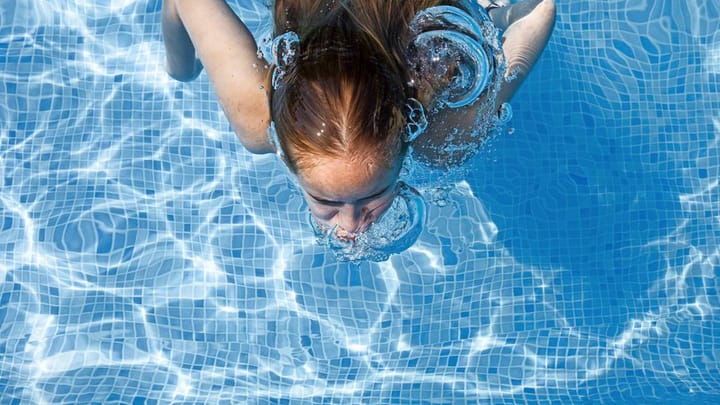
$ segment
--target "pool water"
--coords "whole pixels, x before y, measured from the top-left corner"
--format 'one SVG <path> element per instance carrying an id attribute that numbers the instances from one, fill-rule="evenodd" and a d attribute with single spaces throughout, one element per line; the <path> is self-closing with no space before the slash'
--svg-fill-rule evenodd
<path id="1" fill-rule="evenodd" d="M 383 262 L 340 262 L 315 240 L 303 200 L 276 156 L 250 156 L 233 136 L 204 74 L 192 83 L 177 83 L 164 74 L 159 19 L 160 1 L 4 0 L 0 7 L 0 403 L 79 403 L 250 403 L 254 404 L 351 403 L 711 403 L 720 401 L 720 90 L 720 0 L 636 1 L 557 0 L 558 21 L 545 53 L 513 102 L 512 130 L 494 138 L 442 192 L 416 182 L 428 199 L 426 224 L 415 245 Z M 260 40 L 270 27 L 267 3 L 246 1 L 232 4 Z"/>

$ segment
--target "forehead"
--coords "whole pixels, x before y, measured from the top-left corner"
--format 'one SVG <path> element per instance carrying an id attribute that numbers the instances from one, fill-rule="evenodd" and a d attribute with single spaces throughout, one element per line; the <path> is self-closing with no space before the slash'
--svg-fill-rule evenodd
<path id="1" fill-rule="evenodd" d="M 372 158 L 343 159 L 334 157 L 324 157 L 317 159 L 311 167 L 303 169 L 298 172 L 298 178 L 302 186 L 306 191 L 314 196 L 329 200 L 342 201 L 355 201 L 373 194 L 387 187 L 395 181 L 399 173 L 399 163 L 395 161 L 389 164 Z"/>

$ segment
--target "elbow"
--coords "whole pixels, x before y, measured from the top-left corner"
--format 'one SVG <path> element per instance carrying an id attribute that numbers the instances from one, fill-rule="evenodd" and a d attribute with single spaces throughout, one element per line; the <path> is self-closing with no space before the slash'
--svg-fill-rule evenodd
<path id="1" fill-rule="evenodd" d="M 245 143 L 241 142 L 241 143 L 246 150 L 252 154 L 262 154 L 275 153 L 274 149 L 270 147 L 268 146 L 270 145 L 265 145 L 254 143 Z"/>
<path id="2" fill-rule="evenodd" d="M 252 134 L 246 133 L 242 133 L 236 130 L 236 134 L 240 142 L 245 149 L 252 154 L 262 154 L 275 153 L 274 147 L 272 147 L 267 139 L 265 132 Z"/>
<path id="3" fill-rule="evenodd" d="M 274 153 L 275 151 L 268 138 L 268 130 L 270 123 L 270 114 L 265 105 L 258 103 L 254 105 L 255 110 L 243 114 L 237 113 L 245 108 L 237 107 L 225 112 L 238 139 L 244 148 L 249 152 L 253 154 L 261 154 Z"/>

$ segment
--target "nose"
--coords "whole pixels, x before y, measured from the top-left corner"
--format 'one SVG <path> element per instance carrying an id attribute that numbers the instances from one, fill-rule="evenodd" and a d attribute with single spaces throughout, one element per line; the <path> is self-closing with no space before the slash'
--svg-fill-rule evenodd
<path id="1" fill-rule="evenodd" d="M 355 233 L 361 231 L 366 226 L 368 210 L 365 206 L 354 204 L 345 204 L 338 212 L 335 223 L 341 229 L 349 233 Z"/>

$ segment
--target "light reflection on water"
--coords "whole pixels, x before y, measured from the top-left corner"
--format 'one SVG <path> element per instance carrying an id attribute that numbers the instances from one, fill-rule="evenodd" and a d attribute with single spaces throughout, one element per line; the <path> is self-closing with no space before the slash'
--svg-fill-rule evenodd
<path id="1" fill-rule="evenodd" d="M 493 139 L 492 158 L 481 156 L 463 178 L 447 177 L 450 185 L 441 193 L 429 186 L 438 176 L 411 183 L 443 204 L 427 204 L 427 225 L 410 249 L 383 262 L 339 262 L 326 247 L 317 245 L 306 216 L 307 208 L 275 157 L 247 155 L 232 135 L 204 76 L 188 85 L 169 80 L 162 70 L 158 2 L 77 3 L 72 1 L 4 2 L 0 7 L 0 275 L 0 397 L 30 403 L 70 403 L 155 401 L 279 403 L 415 401 L 570 402 L 673 398 L 688 392 L 717 396 L 718 301 L 720 164 L 717 82 L 711 68 L 691 61 L 713 59 L 693 38 L 712 38 L 707 18 L 692 15 L 692 39 L 664 29 L 663 7 L 622 12 L 622 2 L 558 4 L 559 24 L 546 54 L 514 103 L 516 133 Z M 257 32 L 268 9 L 246 5 L 240 7 Z M 593 25 L 610 21 L 654 30 L 593 31 Z"/>

